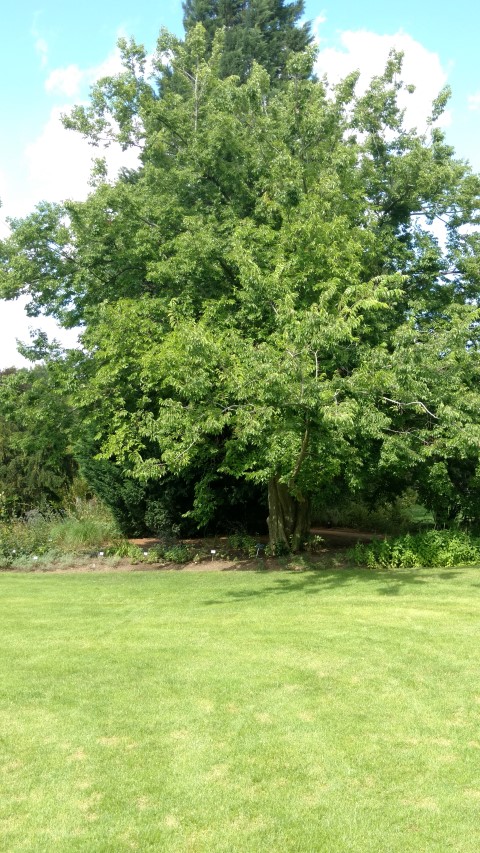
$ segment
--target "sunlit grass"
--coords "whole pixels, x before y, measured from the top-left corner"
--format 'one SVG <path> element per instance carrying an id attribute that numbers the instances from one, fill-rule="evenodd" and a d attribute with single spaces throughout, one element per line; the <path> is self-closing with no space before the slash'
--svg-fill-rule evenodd
<path id="1" fill-rule="evenodd" d="M 332 571 L 296 573 L 168 573 L 31 575 L 9 574 L 0 577 L 0 850 L 10 851 L 192 851 L 325 853 L 395 851 L 477 851 L 480 847 L 480 716 L 479 569 L 387 573 Z"/>

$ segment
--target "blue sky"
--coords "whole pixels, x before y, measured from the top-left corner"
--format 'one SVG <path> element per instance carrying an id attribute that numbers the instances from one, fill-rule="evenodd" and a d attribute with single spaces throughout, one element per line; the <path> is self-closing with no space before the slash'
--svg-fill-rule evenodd
<path id="1" fill-rule="evenodd" d="M 116 70 L 115 42 L 119 34 L 132 35 L 152 51 L 160 25 L 182 34 L 181 0 L 167 3 L 147 0 L 100 0 L 73 4 L 58 0 L 23 0 L 18 6 L 3 4 L 0 10 L 0 27 L 2 32 L 0 110 L 3 125 L 0 137 L 0 197 L 4 205 L 0 215 L 25 216 L 41 198 L 84 197 L 87 187 L 89 153 L 82 141 L 60 128 L 59 113 L 88 96 L 88 89 L 98 74 Z M 453 94 L 446 120 L 446 133 L 460 156 L 469 158 L 476 169 L 480 170 L 480 63 L 478 59 L 478 33 L 480 29 L 480 7 L 468 0 L 459 0 L 454 4 L 414 0 L 389 5 L 379 0 L 328 2 L 307 0 L 305 17 L 315 23 L 320 48 L 319 71 L 336 80 L 355 67 L 363 68 L 365 79 L 380 70 L 392 39 L 406 52 L 405 77 L 419 87 L 409 114 L 412 123 L 420 122 L 427 115 L 429 101 L 445 82 L 452 86 Z M 28 339 L 28 325 L 41 325 L 25 318 L 22 305 L 0 303 L 0 368 L 23 362 L 16 352 L 15 338 Z M 5 224 L 0 220 L 0 235 L 7 233 Z"/>

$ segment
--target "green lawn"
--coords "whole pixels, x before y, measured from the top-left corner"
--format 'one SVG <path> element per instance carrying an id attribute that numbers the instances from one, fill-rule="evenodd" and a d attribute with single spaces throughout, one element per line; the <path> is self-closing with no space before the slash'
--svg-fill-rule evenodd
<path id="1" fill-rule="evenodd" d="M 82 852 L 162 851 L 298 853 L 472 851 L 480 850 L 480 568 L 393 573 L 324 570 L 316 573 L 233 573 L 5 574 L 0 577 L 0 850 Z"/>

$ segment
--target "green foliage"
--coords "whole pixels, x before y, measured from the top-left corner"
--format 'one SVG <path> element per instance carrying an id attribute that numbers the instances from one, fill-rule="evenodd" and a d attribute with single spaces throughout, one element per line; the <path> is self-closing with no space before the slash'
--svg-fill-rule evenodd
<path id="1" fill-rule="evenodd" d="M 143 562 L 144 556 L 142 549 L 138 546 L 125 540 L 120 540 L 109 546 L 104 549 L 101 555 L 103 557 L 112 557 L 125 558 L 134 563 Z"/>
<path id="2" fill-rule="evenodd" d="M 305 542 L 304 548 L 307 552 L 312 553 L 317 553 L 323 550 L 325 545 L 325 541 L 324 538 L 318 535 L 310 535 Z"/>
<path id="3" fill-rule="evenodd" d="M 58 383 L 54 364 L 50 369 L 38 366 L 32 369 L 14 369 L 3 371 L 0 376 L 0 517 L 12 517 L 36 508 L 47 509 L 61 506 L 77 471 L 70 443 L 73 424 L 72 408 Z"/>
<path id="4" fill-rule="evenodd" d="M 421 530 L 435 525 L 435 517 L 426 507 L 419 503 L 419 496 L 415 491 L 409 490 L 392 501 L 385 498 L 372 505 L 366 502 L 366 495 L 354 497 L 345 489 L 343 495 L 339 494 L 336 500 L 332 500 L 329 505 L 324 505 L 315 512 L 313 525 L 355 528 L 361 530 L 394 534 L 404 533 Z"/>
<path id="5" fill-rule="evenodd" d="M 91 553 L 120 538 L 118 529 L 109 513 L 96 501 L 79 502 L 74 510 L 67 514 L 31 512 L 25 517 L 0 521 L 0 562 L 2 566 L 10 566 L 27 558 L 31 560 L 48 556 L 52 562 L 62 555 Z"/>
<path id="6" fill-rule="evenodd" d="M 480 563 L 480 538 L 473 537 L 464 532 L 453 530 L 432 530 L 424 533 L 409 534 L 391 539 L 375 540 L 368 544 L 359 543 L 349 552 L 349 556 L 356 564 L 373 568 L 402 568 L 456 566 Z"/>
<path id="7" fill-rule="evenodd" d="M 274 82 L 285 76 L 289 53 L 303 51 L 312 41 L 309 23 L 300 23 L 304 10 L 303 0 L 286 3 L 282 0 L 259 0 L 215 2 L 211 0 L 186 0 L 183 4 L 185 29 L 189 34 L 199 22 L 206 28 L 207 46 L 211 50 L 216 32 L 223 28 L 223 48 L 219 64 L 219 72 L 222 77 L 238 75 L 243 81 L 251 70 L 253 62 L 257 62 L 265 68 Z"/>
<path id="8" fill-rule="evenodd" d="M 28 520 L 15 520 L 0 523 L 0 560 L 2 566 L 7 566 L 26 557 L 39 557 L 54 549 L 54 543 L 51 534 L 52 521 L 37 513 Z"/>
<path id="9" fill-rule="evenodd" d="M 192 551 L 186 544 L 178 543 L 178 544 L 170 546 L 164 550 L 163 555 L 164 560 L 168 562 L 181 563 L 185 563 L 192 559 Z"/>
<path id="10" fill-rule="evenodd" d="M 336 87 L 309 78 L 312 52 L 289 55 L 282 86 L 272 86 L 271 73 L 254 62 L 243 79 L 221 75 L 222 37 L 217 35 L 210 53 L 208 33 L 198 24 L 189 28 L 185 43 L 162 31 L 150 77 L 143 48 L 122 40 L 123 74 L 98 82 L 88 107 L 77 107 L 65 123 L 95 143 L 104 138 L 142 149 L 139 165 L 110 184 L 99 171 L 96 188 L 86 202 L 40 207 L 32 216 L 14 223 L 12 236 L 0 246 L 0 291 L 9 298 L 28 291 L 31 314 L 44 309 L 66 324 L 83 322 L 83 353 L 66 367 L 85 436 L 90 436 L 90 466 L 98 471 L 88 476 L 126 530 L 140 529 L 146 518 L 161 532 L 171 523 L 183 536 L 183 520 L 205 527 L 229 504 L 219 499 L 218 482 L 239 483 L 276 493 L 278 506 L 270 510 L 272 549 L 305 538 L 311 499 L 336 481 L 374 506 L 411 488 L 438 519 L 477 518 L 480 505 L 478 395 L 480 372 L 479 308 L 480 180 L 465 163 L 457 160 L 435 123 L 446 96 L 437 99 L 426 134 L 405 128 L 397 97 L 409 88 L 401 82 L 401 55 L 392 52 L 385 71 L 357 96 L 355 74 Z M 441 245 L 427 225 L 438 219 L 445 224 L 447 240 Z M 244 7 L 261 13 L 281 8 L 264 2 Z M 292 519 L 301 519 L 300 530 L 290 530 Z M 296 4 L 284 7 L 296 19 Z"/>
<path id="11" fill-rule="evenodd" d="M 150 547 L 144 556 L 147 563 L 157 563 L 163 561 L 165 546 L 159 543 L 151 547 Z"/>
<path id="12" fill-rule="evenodd" d="M 184 471 L 177 475 L 167 473 L 159 480 L 140 481 L 132 476 L 132 466 L 97 457 L 99 447 L 91 442 L 84 441 L 77 449 L 76 455 L 82 475 L 90 488 L 110 510 L 123 534 L 129 536 L 153 535 L 162 538 L 174 538 L 202 533 L 228 530 L 233 525 L 241 525 L 246 529 L 264 528 L 260 520 L 265 513 L 264 495 L 255 483 L 241 482 L 228 475 L 196 469 Z"/>
<path id="13" fill-rule="evenodd" d="M 251 558 L 252 557 L 258 556 L 259 550 L 259 544 L 257 539 L 247 534 L 238 532 L 228 536 L 228 547 L 234 551 L 238 552 Z"/>
<path id="14" fill-rule="evenodd" d="M 278 541 L 270 541 L 266 547 L 264 553 L 266 557 L 279 557 L 286 556 L 290 553 L 290 549 L 288 544 L 282 540 Z"/>
<path id="15" fill-rule="evenodd" d="M 170 542 L 168 543 L 159 543 L 148 549 L 145 559 L 147 563 L 160 563 L 171 562 L 181 564 L 191 561 L 195 555 L 195 550 L 186 543 L 180 542 Z M 203 555 L 206 556 L 206 551 Z"/>
<path id="16" fill-rule="evenodd" d="M 183 515 L 191 505 L 193 488 L 185 478 L 165 477 L 160 484 L 140 482 L 132 477 L 128 466 L 97 457 L 98 448 L 91 442 L 84 441 L 77 449 L 77 457 L 82 475 L 95 495 L 108 507 L 116 521 L 121 532 L 127 536 L 141 536 L 147 534 L 158 536 L 178 536 L 180 532 L 189 533 L 192 525 L 182 520 Z"/>
<path id="17" fill-rule="evenodd" d="M 110 513 L 98 501 L 78 502 L 75 510 L 59 520 L 54 520 L 50 529 L 50 536 L 56 548 L 66 553 L 100 548 L 113 540 L 118 539 L 120 534 L 117 526 Z"/>

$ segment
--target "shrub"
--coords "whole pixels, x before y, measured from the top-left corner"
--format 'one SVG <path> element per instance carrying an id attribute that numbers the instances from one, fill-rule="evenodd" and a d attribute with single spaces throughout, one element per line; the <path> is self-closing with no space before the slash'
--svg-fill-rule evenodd
<path id="1" fill-rule="evenodd" d="M 228 546 L 231 550 L 239 552 L 249 557 L 254 557 L 257 555 L 259 548 L 259 544 L 256 538 L 244 533 L 238 532 L 228 536 Z"/>
<path id="2" fill-rule="evenodd" d="M 453 530 L 431 530 L 425 533 L 411 534 L 384 540 L 375 540 L 368 544 L 359 543 L 349 551 L 349 557 L 358 565 L 362 565 L 373 568 L 453 567 L 452 566 L 480 563 L 480 538 L 471 536 L 464 532 Z"/>
<path id="3" fill-rule="evenodd" d="M 169 543 L 158 544 L 149 549 L 148 553 L 145 559 L 149 563 L 162 562 L 185 563 L 190 561 L 193 557 L 194 553 L 188 545 L 181 542 Z M 196 556 L 200 558 L 201 554 Z"/>
<path id="4" fill-rule="evenodd" d="M 164 550 L 163 558 L 168 562 L 181 563 L 187 563 L 191 558 L 191 552 L 187 545 L 181 543 L 169 547 Z"/>
<path id="5" fill-rule="evenodd" d="M 32 555 L 39 556 L 52 549 L 53 543 L 50 533 L 51 525 L 50 521 L 39 514 L 27 520 L 20 519 L 0 523 L 0 555 L 3 565 L 10 565 L 14 560 Z"/>
<path id="6" fill-rule="evenodd" d="M 122 533 L 127 536 L 155 535 L 163 539 L 194 536 L 200 532 L 205 533 L 231 529 L 231 519 L 235 516 L 235 525 L 250 530 L 258 530 L 258 519 L 266 515 L 265 497 L 264 490 L 256 484 L 240 481 L 228 475 L 213 475 L 207 472 L 199 480 L 199 470 L 194 468 L 183 471 L 180 475 L 165 474 L 160 481 L 141 482 L 133 478 L 131 471 L 112 461 L 98 458 L 99 446 L 85 439 L 77 446 L 76 455 L 82 476 L 93 493 L 98 496 L 111 511 Z"/>
<path id="7" fill-rule="evenodd" d="M 340 497 L 330 505 L 324 506 L 316 512 L 313 525 L 325 525 L 339 527 L 350 527 L 366 530 L 372 530 L 393 535 L 400 535 L 412 530 L 416 532 L 425 530 L 432 527 L 435 523 L 435 519 L 432 513 L 420 503 L 416 491 L 408 488 L 402 495 L 392 500 L 381 499 L 379 503 L 373 505 L 368 503 L 360 496 L 356 498 L 351 496 L 344 498 Z"/>
<path id="8" fill-rule="evenodd" d="M 306 539 L 304 547 L 305 551 L 312 554 L 320 552 L 323 548 L 325 544 L 324 538 L 318 535 L 311 535 Z"/>
<path id="9" fill-rule="evenodd" d="M 153 563 L 162 562 L 164 558 L 164 554 L 165 546 L 158 544 L 150 548 L 149 549 L 145 558 L 147 563 Z"/>
<path id="10" fill-rule="evenodd" d="M 287 544 L 283 541 L 277 541 L 267 545 L 264 552 L 267 557 L 271 556 L 275 557 L 286 556 L 291 552 Z"/>
<path id="11" fill-rule="evenodd" d="M 142 549 L 126 540 L 123 540 L 113 544 L 105 549 L 104 554 L 106 557 L 110 556 L 130 559 L 133 563 L 143 561 L 143 553 Z"/>

